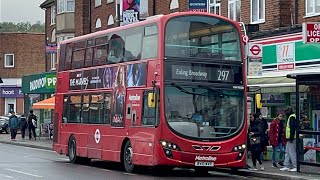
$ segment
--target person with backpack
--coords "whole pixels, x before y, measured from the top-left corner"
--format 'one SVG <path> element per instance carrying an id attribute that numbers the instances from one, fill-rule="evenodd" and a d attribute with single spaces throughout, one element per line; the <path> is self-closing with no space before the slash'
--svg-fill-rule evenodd
<path id="1" fill-rule="evenodd" d="M 24 141 L 25 136 L 25 132 L 28 127 L 28 124 L 25 116 L 23 115 L 21 115 L 20 122 L 20 126 L 22 138 Z"/>
<path id="2" fill-rule="evenodd" d="M 33 135 L 35 140 L 36 140 L 36 136 L 35 129 L 37 126 L 37 117 L 33 114 L 33 110 L 28 111 L 30 112 L 28 119 L 28 125 L 29 135 L 29 139 L 30 141 L 32 137 L 32 133 Z"/>
<path id="3" fill-rule="evenodd" d="M 9 125 L 11 133 L 11 140 L 15 140 L 16 138 L 17 130 L 19 125 L 19 121 L 17 115 L 16 117 L 15 112 L 11 112 L 11 115 L 9 119 Z"/>

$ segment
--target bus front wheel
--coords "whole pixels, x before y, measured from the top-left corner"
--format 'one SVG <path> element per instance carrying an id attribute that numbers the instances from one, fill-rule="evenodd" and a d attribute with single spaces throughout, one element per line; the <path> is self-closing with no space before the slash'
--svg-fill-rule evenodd
<path id="1" fill-rule="evenodd" d="M 132 160 L 133 154 L 133 149 L 130 141 L 127 141 L 124 147 L 123 154 L 123 163 L 125 170 L 129 173 L 133 172 L 135 167 L 133 164 Z"/>

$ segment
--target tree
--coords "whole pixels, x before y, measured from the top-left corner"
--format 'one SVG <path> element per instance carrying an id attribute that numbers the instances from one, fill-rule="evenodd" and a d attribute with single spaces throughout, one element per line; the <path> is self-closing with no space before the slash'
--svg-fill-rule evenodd
<path id="1" fill-rule="evenodd" d="M 34 24 L 32 24 L 29 22 L 22 22 L 18 23 L 8 22 L 0 22 L 0 32 L 36 32 L 43 33 L 45 30 L 45 24 L 39 21 Z"/>

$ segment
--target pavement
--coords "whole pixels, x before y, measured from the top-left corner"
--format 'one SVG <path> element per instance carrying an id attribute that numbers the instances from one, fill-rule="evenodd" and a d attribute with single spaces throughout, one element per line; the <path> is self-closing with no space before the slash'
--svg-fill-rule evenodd
<path id="1" fill-rule="evenodd" d="M 263 164 L 265 168 L 265 170 L 261 171 L 263 170 L 254 171 L 246 169 L 241 169 L 236 171 L 232 171 L 228 169 L 217 169 L 217 171 L 227 172 L 231 173 L 244 175 L 262 178 L 274 179 L 285 180 L 320 180 L 320 168 L 318 167 L 308 166 L 302 165 L 301 168 L 301 172 L 291 172 L 285 171 L 285 172 L 278 170 L 281 168 L 273 168 L 272 166 L 272 162 L 270 161 L 263 161 Z M 0 134 L 0 143 L 7 144 L 11 144 L 21 146 L 31 147 L 35 148 L 48 150 L 52 150 L 52 140 L 50 140 L 45 137 L 41 137 L 36 140 L 32 139 L 33 140 L 29 140 L 27 136 L 25 140 L 22 140 L 21 135 L 22 134 L 17 134 L 17 139 L 16 141 L 12 141 L 9 134 Z M 251 159 L 250 160 L 249 158 L 248 163 L 251 167 L 252 164 Z"/>

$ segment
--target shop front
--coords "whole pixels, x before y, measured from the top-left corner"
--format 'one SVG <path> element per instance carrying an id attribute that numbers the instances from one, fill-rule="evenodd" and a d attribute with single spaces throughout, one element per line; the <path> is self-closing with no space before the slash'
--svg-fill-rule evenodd
<path id="1" fill-rule="evenodd" d="M 56 81 L 57 81 L 55 72 L 45 72 L 47 73 L 36 74 L 25 76 L 22 79 L 22 91 L 24 94 L 25 112 L 29 112 L 29 110 L 33 109 L 35 114 L 38 116 L 38 122 L 39 120 L 38 127 L 40 124 L 47 123 L 51 123 L 52 121 L 53 114 L 52 110 L 52 106 L 46 108 L 46 106 L 40 106 L 44 104 L 43 101 L 49 99 L 51 100 L 53 96 L 54 97 Z M 54 101 L 50 101 L 50 103 L 54 103 Z"/>
<path id="2" fill-rule="evenodd" d="M 12 111 L 18 112 L 18 114 L 22 114 L 23 112 L 23 95 L 21 89 L 21 87 L 11 86 L 0 86 L 0 108 L 1 108 L 0 112 L 3 112 L 0 115 L 4 115 L 9 113 Z"/>
<path id="3" fill-rule="evenodd" d="M 295 96 L 296 88 L 296 83 L 294 79 L 286 78 L 287 74 L 301 73 L 314 72 L 318 72 L 320 67 L 320 44 L 304 44 L 303 42 L 302 33 L 297 33 L 288 35 L 252 40 L 250 43 L 249 47 L 256 45 L 256 47 L 261 47 L 261 59 L 257 59 L 256 57 L 249 57 L 248 62 L 248 86 L 255 89 L 255 91 L 251 92 L 251 97 L 254 98 L 256 94 L 260 93 L 261 95 L 262 108 L 259 109 L 263 115 L 269 122 L 275 117 L 278 112 L 282 112 L 283 108 L 289 105 L 295 108 L 296 106 L 296 94 Z M 310 98 L 306 92 L 306 89 L 300 88 L 300 105 L 307 118 L 310 118 L 312 113 L 307 110 L 310 105 Z M 248 51 L 257 49 L 249 48 Z M 255 112 L 258 108 L 252 108 Z"/>

